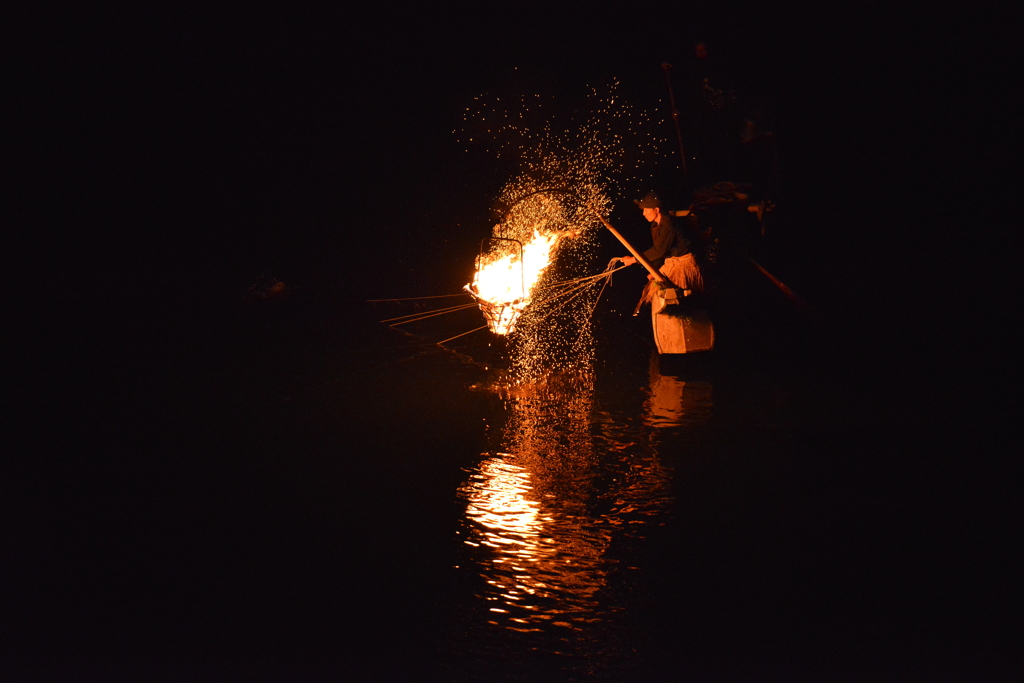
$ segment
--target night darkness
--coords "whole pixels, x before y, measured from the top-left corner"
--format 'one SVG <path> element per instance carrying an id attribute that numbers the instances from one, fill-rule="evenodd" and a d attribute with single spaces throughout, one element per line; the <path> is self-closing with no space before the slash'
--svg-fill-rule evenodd
<path id="1" fill-rule="evenodd" d="M 355 332 L 367 299 L 453 293 L 468 281 L 480 239 L 490 232 L 492 203 L 510 173 L 509 163 L 460 144 L 454 132 L 475 95 L 541 92 L 570 103 L 587 85 L 619 80 L 623 96 L 639 107 L 666 113 L 665 61 L 681 87 L 697 41 L 705 42 L 740 89 L 755 94 L 780 147 L 779 229 L 769 266 L 813 305 L 812 318 L 786 313 L 796 326 L 782 355 L 802 358 L 801 376 L 868 385 L 878 404 L 846 407 L 879 417 L 876 438 L 887 445 L 870 467 L 848 454 L 868 441 L 855 418 L 834 416 L 805 439 L 840 440 L 843 465 L 809 467 L 802 476 L 863 483 L 868 517 L 828 562 L 859 553 L 858 566 L 888 566 L 896 575 L 866 577 L 838 609 L 846 640 L 817 639 L 794 607 L 778 625 L 756 617 L 736 639 L 738 659 L 755 653 L 753 629 L 805 637 L 755 674 L 728 661 L 729 616 L 693 639 L 690 674 L 661 660 L 638 667 L 635 680 L 858 680 L 996 680 L 1020 670 L 1021 627 L 1012 548 L 1020 536 L 1008 467 L 995 458 L 976 384 L 983 364 L 961 353 L 967 330 L 988 329 L 966 289 L 949 285 L 946 249 L 965 250 L 955 279 L 985 282 L 956 217 L 945 209 L 974 165 L 962 115 L 973 71 L 950 27 L 998 52 L 1004 44 L 973 15 L 903 19 L 870 6 L 775 8 L 758 3 L 595 6 L 570 10 L 548 5 L 295 7 L 31 8 L 22 2 L 5 23 L 4 174 L 8 391 L 0 533 L 0 678 L 10 681 L 449 680 L 434 654 L 429 617 L 457 587 L 430 549 L 448 543 L 449 498 L 462 473 L 453 455 L 435 469 L 420 461 L 402 473 L 399 454 L 478 449 L 477 437 L 436 406 L 418 405 L 396 384 L 397 404 L 369 394 L 322 399 L 365 346 L 397 343 L 383 331 Z M 405 416 L 423 432 L 415 447 L 378 420 L 383 411 Z M 616 204 L 612 221 L 643 231 L 628 197 Z M 872 630 L 890 645 L 867 656 L 860 635 Z M 326 405 L 343 408 L 342 424 L 324 428 Z M 277 281 L 288 289 L 282 300 L 258 300 Z M 893 604 L 899 616 L 887 623 L 872 606 Z M 601 264 L 621 249 L 606 235 Z M 560 680 L 543 667 L 523 680 Z M 323 463 L 340 453 L 347 461 L 335 471 Z M 827 596 L 824 580 L 803 595 Z"/>

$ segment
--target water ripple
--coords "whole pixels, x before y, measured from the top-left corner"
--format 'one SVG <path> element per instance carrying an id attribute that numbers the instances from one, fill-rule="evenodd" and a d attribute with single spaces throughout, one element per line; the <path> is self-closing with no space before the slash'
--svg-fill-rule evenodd
<path id="1" fill-rule="evenodd" d="M 706 423 L 712 410 L 711 384 L 687 382 L 652 371 L 648 387 L 638 388 L 632 414 L 596 407 L 592 376 L 561 377 L 537 386 L 519 386 L 502 394 L 508 412 L 500 450 L 485 454 L 457 492 L 466 505 L 461 536 L 467 564 L 481 577 L 475 603 L 480 618 L 493 628 L 538 638 L 536 648 L 562 655 L 578 655 L 587 642 L 599 648 L 600 639 L 580 637 L 612 622 L 623 607 L 609 586 L 609 578 L 625 568 L 611 546 L 629 538 L 641 538 L 649 526 L 663 524 L 672 504 L 671 469 L 658 454 L 658 443 L 666 429 L 692 429 Z"/>

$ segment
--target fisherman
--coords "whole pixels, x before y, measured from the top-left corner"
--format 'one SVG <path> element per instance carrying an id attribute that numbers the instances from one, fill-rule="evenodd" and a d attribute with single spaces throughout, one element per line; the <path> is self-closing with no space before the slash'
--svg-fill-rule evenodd
<path id="1" fill-rule="evenodd" d="M 669 212 L 664 210 L 659 196 L 654 192 L 650 192 L 641 200 L 634 200 L 650 224 L 653 246 L 642 253 L 646 260 L 683 291 L 684 297 L 704 292 L 704 281 L 699 267 L 690 249 L 691 242 L 675 224 Z M 651 301 L 655 285 L 652 280 L 645 289 L 641 302 Z M 631 255 L 618 258 L 626 266 L 636 263 L 637 259 Z"/>
<path id="2" fill-rule="evenodd" d="M 633 200 L 641 210 L 645 219 L 650 222 L 653 247 L 644 252 L 644 256 L 654 268 L 660 268 L 667 257 L 679 257 L 690 253 L 690 242 L 677 227 L 668 211 L 663 211 L 659 196 L 654 192 L 650 192 L 641 200 Z M 625 256 L 618 259 L 625 265 L 631 265 L 637 262 L 634 256 Z"/>

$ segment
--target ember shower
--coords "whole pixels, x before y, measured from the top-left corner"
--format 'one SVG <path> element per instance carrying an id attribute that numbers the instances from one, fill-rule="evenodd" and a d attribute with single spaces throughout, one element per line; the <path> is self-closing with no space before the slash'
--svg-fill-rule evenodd
<path id="1" fill-rule="evenodd" d="M 574 282 L 592 274 L 600 224 L 596 215 L 609 216 L 614 200 L 637 188 L 637 179 L 649 167 L 666 141 L 659 131 L 665 123 L 633 109 L 617 94 L 618 82 L 600 90 L 590 87 L 582 107 L 568 108 L 538 95 L 514 98 L 480 97 L 464 115 L 463 142 L 482 146 L 500 158 L 515 159 L 518 169 L 496 198 L 502 216 L 493 228 L 490 248 L 481 255 L 473 288 L 484 285 L 486 269 L 494 263 L 507 279 L 492 300 L 513 318 L 492 326 L 492 331 L 507 332 L 513 376 L 520 382 L 535 381 L 555 370 L 579 371 L 590 367 L 594 346 L 589 323 L 599 290 L 594 279 Z"/>

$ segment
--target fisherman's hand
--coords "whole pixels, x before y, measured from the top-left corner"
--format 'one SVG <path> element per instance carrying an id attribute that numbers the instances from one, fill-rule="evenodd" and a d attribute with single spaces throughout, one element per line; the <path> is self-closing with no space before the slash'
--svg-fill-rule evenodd
<path id="1" fill-rule="evenodd" d="M 623 264 L 625 266 L 629 266 L 635 264 L 637 261 L 635 257 L 631 256 L 626 256 L 618 258 Z"/>

